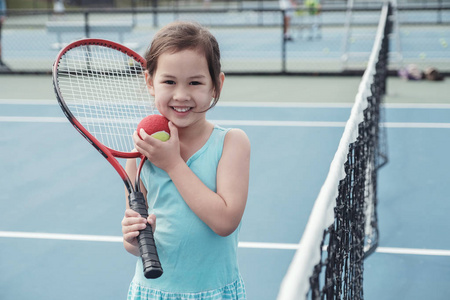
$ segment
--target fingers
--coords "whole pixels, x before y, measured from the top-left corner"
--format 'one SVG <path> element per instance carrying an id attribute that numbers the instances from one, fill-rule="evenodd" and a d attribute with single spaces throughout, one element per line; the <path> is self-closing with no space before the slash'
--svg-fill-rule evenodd
<path id="1" fill-rule="evenodd" d="M 125 210 L 125 217 L 140 217 L 140 214 L 137 212 L 133 210 L 128 208 L 128 209 Z"/>
<path id="2" fill-rule="evenodd" d="M 147 131 L 145 131 L 142 127 L 139 132 L 139 134 L 136 130 L 133 135 L 134 142 L 137 143 L 140 141 L 145 141 L 149 142 L 151 141 L 158 140 L 145 132 Z M 170 121 L 169 120 L 168 127 L 169 125 L 170 134 L 171 138 L 174 134 L 178 139 L 178 128 Z"/>
<path id="3" fill-rule="evenodd" d="M 133 134 L 133 138 L 136 150 L 143 155 L 147 156 L 148 158 L 149 154 L 149 149 L 148 147 L 151 142 L 151 136 L 149 136 L 142 128 L 139 133 L 139 134 L 135 131 Z"/>
<path id="4" fill-rule="evenodd" d="M 150 225 L 152 229 L 153 232 L 155 232 L 156 226 L 156 216 L 153 214 L 151 214 L 147 219 L 147 221 Z"/>
<path id="5" fill-rule="evenodd" d="M 139 137 L 140 136 L 142 140 L 144 140 L 149 136 L 145 131 L 145 130 L 141 128 L 139 133 Z"/>
<path id="6" fill-rule="evenodd" d="M 146 133 L 144 129 L 141 129 L 138 134 L 135 130 L 133 135 L 133 139 L 137 150 L 142 154 L 147 156 L 153 151 L 154 147 L 158 145 L 161 141 L 157 139 Z"/>
<path id="7" fill-rule="evenodd" d="M 142 135 L 137 133 L 137 131 L 134 131 L 133 136 L 132 134 L 133 141 L 134 139 L 135 144 L 141 140 L 142 140 Z M 145 131 L 142 133 L 146 134 Z M 141 132 L 143 131 L 141 128 Z"/>
<path id="8" fill-rule="evenodd" d="M 135 244 L 136 237 L 139 235 L 139 231 L 145 229 L 147 225 L 147 221 L 146 219 L 141 217 L 139 213 L 136 212 L 131 209 L 127 209 L 125 212 L 125 215 L 122 221 L 122 230 L 123 236 L 126 241 L 130 243 Z"/>
<path id="9" fill-rule="evenodd" d="M 171 138 L 174 137 L 177 139 L 178 139 L 178 129 L 170 120 L 168 124 L 169 126 L 170 134 Z"/>
<path id="10" fill-rule="evenodd" d="M 133 243 L 138 235 L 140 231 L 146 228 L 147 222 L 151 226 L 154 233 L 156 226 L 156 217 L 153 213 L 146 219 L 141 217 L 140 214 L 131 209 L 126 209 L 124 217 L 122 221 L 122 232 L 125 240 L 131 243 Z"/>

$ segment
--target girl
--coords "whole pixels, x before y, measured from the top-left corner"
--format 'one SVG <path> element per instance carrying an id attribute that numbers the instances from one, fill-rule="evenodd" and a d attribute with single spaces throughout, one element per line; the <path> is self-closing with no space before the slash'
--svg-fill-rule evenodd
<path id="1" fill-rule="evenodd" d="M 245 132 L 238 129 L 225 129 L 206 121 L 206 112 L 217 103 L 224 81 L 224 75 L 221 71 L 219 46 L 216 40 L 209 31 L 197 24 L 177 22 L 164 27 L 156 35 L 146 55 L 147 65 L 146 81 L 158 111 L 170 121 L 171 138 L 164 143 L 148 135 L 142 130 L 140 139 L 136 132 L 133 137 L 137 150 L 148 158 L 141 177 L 141 186 L 152 214 L 147 220 L 128 208 L 122 223 L 125 249 L 133 255 L 140 256 L 136 238 L 147 222 L 156 228 L 154 235 L 164 273 L 159 279 L 147 279 L 143 276 L 142 263 L 138 258 L 135 275 L 129 289 L 128 299 L 246 299 L 244 284 L 239 272 L 237 258 L 238 233 L 247 198 L 249 178 L 250 144 Z M 133 181 L 137 162 L 127 163 L 127 171 Z"/>

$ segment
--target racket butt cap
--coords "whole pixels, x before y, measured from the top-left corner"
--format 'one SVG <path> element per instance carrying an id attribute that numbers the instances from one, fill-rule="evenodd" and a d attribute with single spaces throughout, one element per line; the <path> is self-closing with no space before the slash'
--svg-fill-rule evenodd
<path id="1" fill-rule="evenodd" d="M 148 279 L 155 279 L 160 277 L 163 273 L 163 271 L 161 267 L 150 266 L 146 267 L 144 265 L 144 276 Z"/>

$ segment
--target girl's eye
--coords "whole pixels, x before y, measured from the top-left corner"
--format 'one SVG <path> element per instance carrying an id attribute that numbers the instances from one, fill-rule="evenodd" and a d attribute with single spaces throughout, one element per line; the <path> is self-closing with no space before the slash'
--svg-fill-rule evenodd
<path id="1" fill-rule="evenodd" d="M 193 81 L 195 82 L 191 82 L 190 85 L 200 85 L 201 83 L 197 81 Z"/>
<path id="2" fill-rule="evenodd" d="M 171 80 L 167 80 L 163 83 L 167 84 L 172 85 L 176 84 L 175 83 L 175 82 Z"/>

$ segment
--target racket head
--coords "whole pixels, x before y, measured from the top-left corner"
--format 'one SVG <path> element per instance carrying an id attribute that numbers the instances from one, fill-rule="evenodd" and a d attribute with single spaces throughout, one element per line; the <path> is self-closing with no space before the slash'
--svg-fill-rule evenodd
<path id="1" fill-rule="evenodd" d="M 139 152 L 133 151 L 134 145 L 132 135 L 140 121 L 145 117 L 154 113 L 153 104 L 145 80 L 146 61 L 134 51 L 111 41 L 96 39 L 83 39 L 70 44 L 60 51 L 53 66 L 53 82 L 56 95 L 59 103 L 66 116 L 72 124 L 111 164 L 121 176 L 128 191 L 130 208 L 140 213 L 145 219 L 148 215 L 145 197 L 139 190 L 139 182 L 140 172 L 146 159 Z M 155 245 L 151 226 L 147 224 L 146 228 L 142 230 L 137 238 L 144 268 L 144 275 L 148 278 L 157 278 L 163 273 Z M 141 163 L 139 167 L 135 187 L 132 184 L 129 177 L 124 169 L 114 157 L 128 158 L 141 157 Z"/>
<path id="2" fill-rule="evenodd" d="M 105 157 L 111 155 L 122 158 L 133 158 L 141 156 L 138 152 L 133 151 L 134 145 L 132 135 L 140 121 L 148 115 L 155 113 L 153 102 L 145 81 L 146 60 L 134 51 L 120 44 L 111 41 L 100 39 L 82 39 L 69 44 L 60 51 L 54 63 L 52 72 L 54 88 L 59 103 L 67 118 L 86 139 Z"/>

